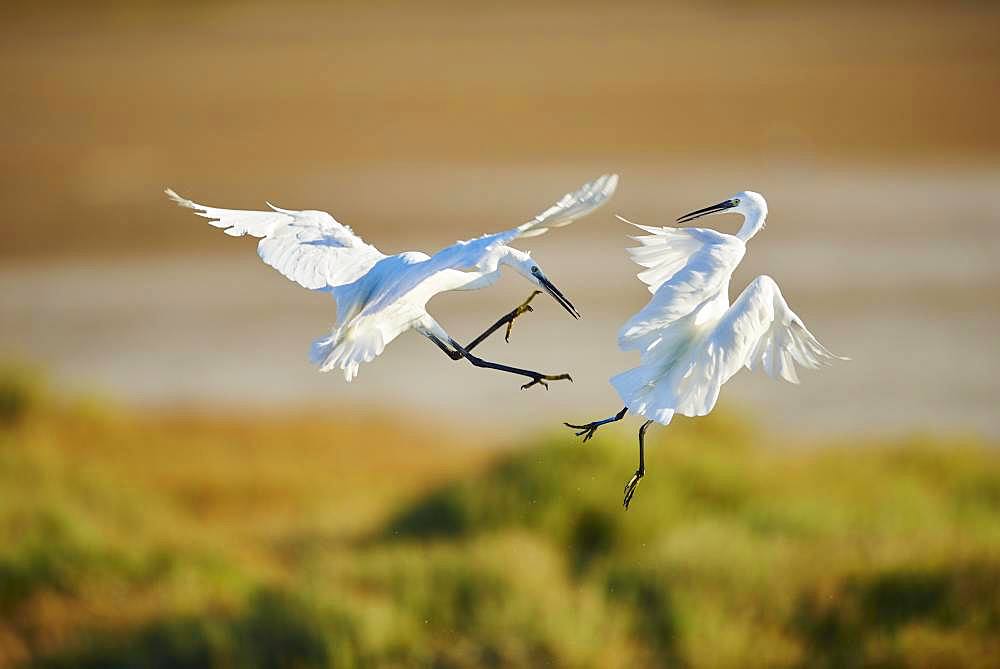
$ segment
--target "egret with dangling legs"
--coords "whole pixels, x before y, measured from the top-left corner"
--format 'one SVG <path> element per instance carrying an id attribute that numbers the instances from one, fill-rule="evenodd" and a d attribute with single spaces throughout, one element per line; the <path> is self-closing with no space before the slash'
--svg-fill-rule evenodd
<path id="1" fill-rule="evenodd" d="M 722 385 L 742 368 L 762 369 L 770 376 L 798 384 L 795 365 L 813 369 L 844 359 L 829 352 L 808 330 L 801 319 L 788 307 L 775 281 L 766 275 L 754 279 L 732 305 L 729 301 L 729 286 L 732 274 L 744 256 L 747 242 L 765 226 L 768 210 L 763 195 L 746 190 L 714 205 L 697 210 L 676 219 L 682 224 L 710 214 L 729 212 L 742 215 L 744 222 L 735 236 L 705 228 L 650 227 L 632 224 L 649 234 L 633 238 L 641 245 L 628 251 L 633 261 L 644 268 L 638 275 L 654 295 L 645 307 L 624 324 L 617 335 L 620 349 L 640 351 L 640 365 L 613 377 L 611 382 L 625 406 L 612 417 L 583 424 L 565 424 L 586 442 L 604 425 L 621 420 L 630 412 L 646 419 L 639 430 L 639 466 L 625 487 L 623 504 L 627 510 L 644 472 L 645 433 L 653 422 L 667 426 L 674 415 L 704 416 L 714 408 Z"/>
<path id="2" fill-rule="evenodd" d="M 435 294 L 457 290 L 474 290 L 490 286 L 499 279 L 501 267 L 511 267 L 549 295 L 576 319 L 580 314 L 527 253 L 508 245 L 516 239 L 541 235 L 551 228 L 564 226 L 596 210 L 616 191 L 618 175 L 605 175 L 564 197 L 528 222 L 505 231 L 455 243 L 430 256 L 419 251 L 385 255 L 325 212 L 287 210 L 268 204 L 270 211 L 247 211 L 208 207 L 184 198 L 169 189 L 164 192 L 180 206 L 190 208 L 229 235 L 259 237 L 258 254 L 263 261 L 305 288 L 328 292 L 337 302 L 337 321 L 330 334 L 314 342 L 311 356 L 322 372 L 339 369 L 349 383 L 357 374 L 361 363 L 373 361 L 395 337 L 411 329 L 423 334 L 453 360 L 465 359 L 476 367 L 492 369 L 529 378 L 522 388 L 540 385 L 547 388 L 549 381 L 572 380 L 569 374 L 546 374 L 483 360 L 470 352 L 495 331 L 506 325 L 506 339 L 515 319 L 532 310 L 530 302 L 541 291 L 537 291 L 466 346 L 459 344 L 427 313 L 426 304 Z"/>

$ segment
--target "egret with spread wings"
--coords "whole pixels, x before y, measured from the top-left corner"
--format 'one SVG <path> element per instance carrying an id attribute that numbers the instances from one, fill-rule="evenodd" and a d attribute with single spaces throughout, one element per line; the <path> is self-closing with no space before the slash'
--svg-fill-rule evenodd
<path id="1" fill-rule="evenodd" d="M 356 376 L 361 363 L 373 361 L 393 339 L 411 328 L 428 338 L 453 360 L 466 359 L 472 364 L 529 378 L 524 388 L 554 380 L 571 379 L 568 374 L 549 375 L 487 361 L 471 354 L 472 349 L 505 324 L 508 338 L 514 319 L 531 309 L 529 302 L 540 292 L 535 290 L 523 304 L 508 313 L 468 345 L 460 345 L 426 312 L 427 301 L 443 291 L 482 289 L 498 281 L 501 267 L 509 266 L 549 294 L 576 319 L 580 314 L 527 253 L 508 245 L 516 239 L 540 235 L 551 228 L 563 226 L 594 211 L 610 198 L 617 185 L 618 175 L 605 175 L 563 198 L 528 222 L 508 230 L 457 243 L 429 256 L 419 251 L 385 255 L 324 211 L 292 211 L 267 204 L 272 211 L 245 211 L 208 207 L 183 198 L 168 188 L 165 193 L 180 206 L 190 208 L 229 235 L 259 237 L 258 254 L 262 260 L 293 281 L 309 289 L 329 292 L 337 302 L 337 321 L 330 334 L 314 342 L 311 358 L 324 372 L 339 368 L 348 382 Z"/>
<path id="2" fill-rule="evenodd" d="M 621 420 L 629 411 L 647 419 L 639 429 L 639 467 L 625 487 L 624 505 L 627 509 L 644 470 L 644 433 L 654 421 L 666 426 L 674 415 L 704 416 L 714 408 L 722 385 L 742 368 L 763 369 L 768 375 L 798 384 L 795 364 L 812 370 L 838 359 L 816 339 L 786 303 L 774 279 L 762 275 L 753 280 L 732 305 L 729 301 L 730 278 L 746 252 L 746 243 L 765 226 L 768 210 L 764 196 L 747 190 L 721 202 L 678 218 L 677 223 L 685 223 L 709 214 L 731 212 L 744 216 L 743 224 L 735 236 L 705 228 L 637 227 L 650 234 L 633 238 L 641 245 L 628 251 L 632 259 L 644 269 L 637 275 L 654 295 L 645 307 L 622 326 L 617 337 L 621 350 L 641 352 L 640 365 L 613 377 L 611 383 L 626 406 L 613 416 L 586 424 L 566 424 L 587 442 L 602 425 Z"/>

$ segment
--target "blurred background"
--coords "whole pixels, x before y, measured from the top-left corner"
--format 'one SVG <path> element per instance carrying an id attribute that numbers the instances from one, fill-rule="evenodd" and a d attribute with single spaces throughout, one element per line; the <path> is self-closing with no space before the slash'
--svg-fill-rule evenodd
<path id="1" fill-rule="evenodd" d="M 990 2 L 795 3 L 776 1 L 698 3 L 357 3 L 269 2 L 15 3 L 0 10 L 0 60 L 5 80 L 0 265 L 0 554 L 0 666 L 990 666 L 1000 654 L 1000 516 L 998 299 L 1000 295 L 1000 7 Z M 523 243 L 585 316 L 577 323 L 544 297 L 504 341 L 485 343 L 485 358 L 574 376 L 574 382 L 521 393 L 517 380 L 452 364 L 415 334 L 401 337 L 349 385 L 308 365 L 308 345 L 333 325 L 334 302 L 296 286 L 257 260 L 252 240 L 230 238 L 165 201 L 164 186 L 212 206 L 325 209 L 383 251 L 427 250 L 520 223 L 584 182 L 611 170 L 623 178 L 612 204 L 574 226 Z M 650 471 L 627 515 L 619 507 L 619 489 L 635 468 L 634 422 L 579 447 L 558 424 L 606 416 L 619 405 L 606 379 L 635 361 L 615 348 L 616 329 L 649 298 L 624 253 L 630 229 L 612 214 L 656 226 L 748 187 L 766 194 L 772 213 L 735 277 L 734 292 L 759 273 L 774 276 L 792 307 L 828 347 L 853 359 L 792 386 L 747 373 L 728 383 L 715 416 L 651 431 Z M 486 292 L 439 296 L 430 311 L 458 339 L 471 337 L 527 297 L 528 285 L 513 275 Z M 736 217 L 717 217 L 711 225 L 735 232 Z"/>

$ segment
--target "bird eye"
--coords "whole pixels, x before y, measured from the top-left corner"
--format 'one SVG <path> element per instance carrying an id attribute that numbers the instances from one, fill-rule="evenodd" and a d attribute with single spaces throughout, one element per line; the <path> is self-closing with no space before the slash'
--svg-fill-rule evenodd
<path id="1" fill-rule="evenodd" d="M 733 201 L 734 205 L 738 205 L 740 204 L 740 200 L 739 198 L 735 198 Z"/>
<path id="2" fill-rule="evenodd" d="M 533 274 L 537 274 L 539 270 L 538 266 L 532 266 L 530 270 Z"/>

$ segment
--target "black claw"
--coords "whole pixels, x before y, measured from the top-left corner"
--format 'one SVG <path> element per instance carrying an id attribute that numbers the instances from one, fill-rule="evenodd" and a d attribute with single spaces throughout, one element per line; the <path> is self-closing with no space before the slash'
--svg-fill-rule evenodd
<path id="1" fill-rule="evenodd" d="M 533 377 L 533 380 L 521 386 L 522 389 L 526 389 L 538 384 L 543 386 L 548 390 L 548 385 L 547 381 L 568 380 L 572 382 L 572 379 L 569 374 L 547 375 L 538 374 L 537 377 Z"/>
<path id="2" fill-rule="evenodd" d="M 506 318 L 507 322 L 504 338 L 505 342 L 509 343 L 509 339 L 515 319 L 525 313 L 534 311 L 529 302 L 542 292 L 538 291 L 534 291 L 525 302 L 520 305 L 507 315 L 501 322 Z"/>
<path id="3" fill-rule="evenodd" d="M 637 470 L 633 477 L 625 484 L 623 506 L 627 511 L 634 494 L 637 486 L 643 476 L 643 472 Z"/>
<path id="4" fill-rule="evenodd" d="M 566 423 L 563 424 L 573 430 L 578 430 L 574 434 L 579 437 L 583 437 L 582 443 L 585 443 L 593 437 L 600 425 L 591 424 L 581 425 L 577 425 Z"/>

